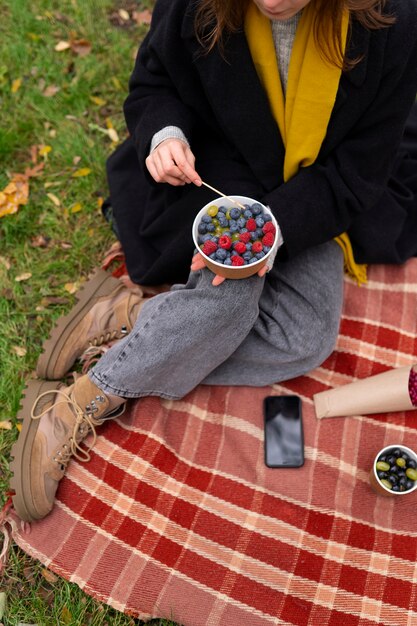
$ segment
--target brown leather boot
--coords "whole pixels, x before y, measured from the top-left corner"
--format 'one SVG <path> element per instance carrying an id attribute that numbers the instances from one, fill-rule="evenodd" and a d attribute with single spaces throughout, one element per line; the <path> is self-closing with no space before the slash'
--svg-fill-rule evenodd
<path id="1" fill-rule="evenodd" d="M 104 418 L 116 417 L 124 412 L 125 400 L 120 398 L 121 405 L 112 409 L 115 405 L 114 396 L 110 399 L 86 376 L 82 376 L 72 385 L 67 387 L 62 384 L 49 381 L 33 380 L 27 385 L 20 415 L 23 420 L 23 426 L 17 442 L 13 446 L 11 455 L 14 459 L 10 464 L 13 474 L 10 485 L 15 491 L 13 503 L 17 513 L 22 520 L 31 521 L 43 518 L 52 510 L 58 485 L 72 456 L 76 457 L 79 461 L 89 461 L 89 452 L 96 442 L 95 427 L 103 423 Z M 80 445 L 90 432 L 94 436 L 86 448 Z"/>
<path id="2" fill-rule="evenodd" d="M 122 283 L 103 270 L 98 270 L 93 275 L 83 286 L 78 295 L 78 302 L 68 314 L 60 318 L 49 339 L 44 343 L 43 352 L 39 358 L 36 369 L 37 376 L 47 380 L 58 380 L 63 378 L 86 349 L 92 346 L 98 346 L 124 337 L 130 332 L 137 318 L 140 309 L 144 302 L 144 295 L 138 286 L 136 291 L 128 290 Z"/>

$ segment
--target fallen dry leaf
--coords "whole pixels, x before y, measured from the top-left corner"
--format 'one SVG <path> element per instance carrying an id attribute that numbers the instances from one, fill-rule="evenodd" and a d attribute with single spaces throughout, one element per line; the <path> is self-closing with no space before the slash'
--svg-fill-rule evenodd
<path id="1" fill-rule="evenodd" d="M 15 277 L 15 281 L 18 282 L 26 281 L 32 277 L 32 274 L 29 272 L 25 272 Z"/>
<path id="2" fill-rule="evenodd" d="M 37 236 L 31 238 L 31 247 L 38 248 L 47 248 L 50 242 L 51 241 L 49 237 L 45 237 L 44 235 L 37 235 Z"/>
<path id="3" fill-rule="evenodd" d="M 106 100 L 103 99 L 103 98 L 96 96 L 90 96 L 90 100 L 95 104 L 99 106 L 103 106 L 106 104 Z"/>
<path id="4" fill-rule="evenodd" d="M 73 246 L 72 245 L 70 242 L 66 242 L 64 241 L 59 244 L 61 248 L 65 250 L 72 249 Z"/>
<path id="5" fill-rule="evenodd" d="M 10 270 L 11 266 L 11 264 L 9 260 L 6 257 L 0 256 L 0 264 L 2 265 L 7 269 L 5 270 Z"/>
<path id="6" fill-rule="evenodd" d="M 0 429 L 5 430 L 11 430 L 12 428 L 12 424 L 10 420 L 3 420 L 5 421 L 0 421 Z"/>
<path id="7" fill-rule="evenodd" d="M 48 583 L 53 584 L 58 580 L 58 575 L 57 577 L 54 573 L 49 570 L 45 568 L 44 567 L 41 571 L 41 573 L 43 577 Z"/>
<path id="8" fill-rule="evenodd" d="M 71 43 L 67 41 L 61 41 L 57 43 L 55 47 L 54 46 L 55 51 L 60 52 L 67 50 L 71 48 Z"/>
<path id="9" fill-rule="evenodd" d="M 143 11 L 134 11 L 132 15 L 133 19 L 137 22 L 136 23 L 140 25 L 145 24 L 151 24 L 152 12 L 147 9 Z"/>
<path id="10" fill-rule="evenodd" d="M 92 48 L 91 44 L 88 40 L 84 39 L 72 39 L 70 43 L 72 51 L 77 55 L 83 57 L 87 55 L 91 52 Z"/>
<path id="11" fill-rule="evenodd" d="M 60 90 L 60 87 L 59 87 L 55 85 L 50 85 L 44 89 L 42 93 L 43 93 L 43 96 L 48 97 L 52 97 L 56 95 Z"/>
<path id="12" fill-rule="evenodd" d="M 11 91 L 13 94 L 17 92 L 20 88 L 22 83 L 22 78 L 18 78 L 12 81 Z"/>
<path id="13" fill-rule="evenodd" d="M 66 283 L 64 286 L 64 288 L 68 293 L 73 294 L 77 292 L 79 288 L 79 283 L 77 282 L 73 283 Z"/>
<path id="14" fill-rule="evenodd" d="M 41 145 L 39 149 L 39 156 L 46 158 L 49 153 L 50 152 L 52 151 L 52 147 L 49 145 Z"/>
<path id="15" fill-rule="evenodd" d="M 84 177 L 90 174 L 92 170 L 89 168 L 82 168 L 77 170 L 71 175 L 74 177 Z"/>
<path id="16" fill-rule="evenodd" d="M 24 357 L 27 353 L 27 349 L 20 346 L 12 346 L 12 349 L 15 354 L 20 357 Z"/>
<path id="17" fill-rule="evenodd" d="M 61 201 L 60 200 L 56 195 L 51 193 L 46 193 L 47 197 L 53 202 L 55 206 L 59 207 L 61 205 Z"/>
<path id="18" fill-rule="evenodd" d="M 124 9 L 119 9 L 118 13 L 122 20 L 127 21 L 131 20 L 130 19 L 130 16 L 128 11 Z"/>

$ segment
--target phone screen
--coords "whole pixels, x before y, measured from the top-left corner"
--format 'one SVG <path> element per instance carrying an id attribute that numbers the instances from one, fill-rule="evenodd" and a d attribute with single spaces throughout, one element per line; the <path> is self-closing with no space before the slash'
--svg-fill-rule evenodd
<path id="1" fill-rule="evenodd" d="M 299 467 L 303 465 L 304 461 L 304 450 L 302 420 L 301 405 L 301 400 L 296 396 L 268 396 L 264 400 L 265 438 L 265 462 L 268 467 Z"/>

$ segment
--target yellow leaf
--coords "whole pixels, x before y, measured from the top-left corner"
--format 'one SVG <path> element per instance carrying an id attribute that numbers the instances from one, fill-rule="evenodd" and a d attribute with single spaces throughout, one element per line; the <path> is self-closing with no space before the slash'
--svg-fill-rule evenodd
<path id="1" fill-rule="evenodd" d="M 46 157 L 48 153 L 52 151 L 52 147 L 49 145 L 43 145 L 39 150 L 39 156 L 41 156 Z"/>
<path id="2" fill-rule="evenodd" d="M 97 200 L 97 206 L 100 211 L 103 205 L 104 199 L 103 197 L 102 197 L 98 197 Z"/>
<path id="3" fill-rule="evenodd" d="M 109 128 L 107 133 L 112 142 L 117 143 L 119 142 L 119 137 L 117 131 L 113 128 Z"/>
<path id="4" fill-rule="evenodd" d="M 20 433 L 22 429 L 22 425 L 21 423 L 17 423 L 16 426 L 17 429 Z"/>
<path id="5" fill-rule="evenodd" d="M 89 168 L 82 168 L 77 170 L 71 175 L 74 177 L 83 177 L 88 175 L 91 173 L 91 169 Z"/>
<path id="6" fill-rule="evenodd" d="M 76 213 L 82 210 L 82 204 L 78 202 L 71 207 L 70 212 L 72 213 Z"/>
<path id="7" fill-rule="evenodd" d="M 106 123 L 106 127 L 109 129 L 113 129 L 114 127 L 112 122 L 110 118 L 106 118 L 105 123 Z"/>
<path id="8" fill-rule="evenodd" d="M 113 76 L 112 75 L 111 79 L 115 88 L 118 90 L 122 90 L 122 87 L 120 81 L 117 77 Z"/>
<path id="9" fill-rule="evenodd" d="M 0 429 L 6 430 L 10 430 L 12 429 L 12 425 L 11 421 L 7 420 L 8 421 L 4 420 L 6 421 L 0 421 Z"/>
<path id="10" fill-rule="evenodd" d="M 56 195 L 51 193 L 46 193 L 47 197 L 53 202 L 55 206 L 59 207 L 61 205 L 61 201 L 60 200 Z"/>
<path id="11" fill-rule="evenodd" d="M 15 276 L 15 281 L 18 282 L 20 282 L 28 280 L 33 275 L 29 272 L 25 272 L 16 277 Z"/>
<path id="12" fill-rule="evenodd" d="M 13 79 L 12 84 L 11 91 L 12 93 L 16 93 L 20 88 L 22 83 L 22 78 L 18 78 L 14 80 Z"/>
<path id="13" fill-rule="evenodd" d="M 96 96 L 90 96 L 90 100 L 95 104 L 99 106 L 103 106 L 106 104 L 106 100 L 103 99 L 103 98 Z"/>
<path id="14" fill-rule="evenodd" d="M 57 43 L 54 49 L 55 49 L 55 51 L 61 52 L 71 48 L 71 44 L 67 41 L 61 41 Z"/>
<path id="15" fill-rule="evenodd" d="M 78 283 L 66 283 L 64 286 L 64 288 L 68 293 L 73 294 L 77 292 L 79 287 Z"/>

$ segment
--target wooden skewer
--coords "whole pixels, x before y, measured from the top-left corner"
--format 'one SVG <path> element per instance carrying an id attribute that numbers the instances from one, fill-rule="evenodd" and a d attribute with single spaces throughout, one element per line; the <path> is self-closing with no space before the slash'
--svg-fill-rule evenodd
<path id="1" fill-rule="evenodd" d="M 241 209 L 245 210 L 246 207 L 237 201 L 230 197 L 226 195 L 217 189 L 208 184 L 203 181 L 201 181 L 203 185 L 210 189 L 219 195 L 229 200 L 241 208 Z"/>

